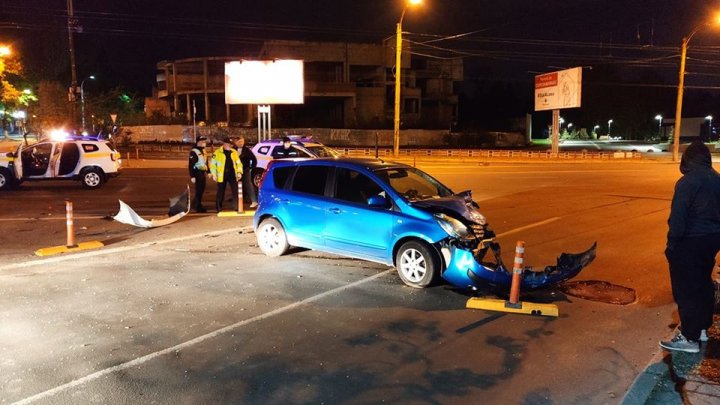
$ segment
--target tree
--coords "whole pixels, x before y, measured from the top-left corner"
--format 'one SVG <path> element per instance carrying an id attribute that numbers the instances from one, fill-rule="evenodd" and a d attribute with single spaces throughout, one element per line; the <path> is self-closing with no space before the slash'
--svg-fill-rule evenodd
<path id="1" fill-rule="evenodd" d="M 71 123 L 69 118 L 70 114 L 67 92 L 65 88 L 58 82 L 54 81 L 41 81 L 38 86 L 38 95 L 39 101 L 37 109 L 37 121 L 34 123 L 40 127 L 35 130 L 57 127 L 61 127 L 70 128 Z"/>

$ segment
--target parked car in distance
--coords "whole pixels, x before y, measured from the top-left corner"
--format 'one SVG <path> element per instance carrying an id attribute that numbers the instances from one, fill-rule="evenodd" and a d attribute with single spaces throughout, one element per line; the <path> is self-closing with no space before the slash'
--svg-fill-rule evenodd
<path id="1" fill-rule="evenodd" d="M 84 137 L 69 137 L 62 139 L 47 139 L 28 145 L 20 142 L 16 152 L 0 153 L 0 190 L 6 190 L 17 186 L 24 181 L 55 180 L 79 180 L 84 187 L 91 189 L 98 188 L 111 177 L 120 174 L 121 164 L 120 153 L 116 151 L 110 142 Z"/>
<path id="2" fill-rule="evenodd" d="M 287 136 L 291 141 L 291 148 L 297 152 L 298 158 L 315 158 L 338 157 L 342 155 L 333 149 L 313 140 L 312 137 L 291 136 Z M 259 186 L 259 182 L 269 163 L 275 159 L 279 150 L 283 148 L 283 143 L 282 139 L 273 139 L 259 142 L 252 149 L 258 162 L 253 174 L 253 182 L 255 186 Z"/>

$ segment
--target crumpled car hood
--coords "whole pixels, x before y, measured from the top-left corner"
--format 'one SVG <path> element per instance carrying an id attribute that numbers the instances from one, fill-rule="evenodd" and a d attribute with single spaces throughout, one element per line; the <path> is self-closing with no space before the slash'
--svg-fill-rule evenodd
<path id="1" fill-rule="evenodd" d="M 467 190 L 452 196 L 410 202 L 413 206 L 426 209 L 435 212 L 446 212 L 450 211 L 460 216 L 468 221 L 482 225 L 486 224 L 486 218 L 478 211 L 478 205 L 472 199 L 471 191 Z"/>

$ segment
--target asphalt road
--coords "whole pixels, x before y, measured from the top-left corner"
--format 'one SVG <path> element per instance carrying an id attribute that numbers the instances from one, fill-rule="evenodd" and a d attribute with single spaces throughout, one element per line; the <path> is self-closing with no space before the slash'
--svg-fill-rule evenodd
<path id="1" fill-rule="evenodd" d="M 271 260 L 261 255 L 246 227 L 250 220 L 197 214 L 165 228 L 139 231 L 101 218 L 117 210 L 117 199 L 123 199 L 144 216 L 163 216 L 169 197 L 182 191 L 187 180 L 182 169 L 129 169 L 97 191 L 82 190 L 77 184 L 57 182 L 24 184 L 21 190 L 0 194 L 0 256 L 0 403 L 383 403 L 616 403 L 657 350 L 657 340 L 669 336 L 676 322 L 663 251 L 670 197 L 679 173 L 672 163 L 607 163 L 599 164 L 543 164 L 437 165 L 424 168 L 456 191 L 471 189 L 505 249 L 505 262 L 510 262 L 515 240 L 526 240 L 526 264 L 553 264 L 558 253 L 580 251 L 598 241 L 598 258 L 578 279 L 600 280 L 636 290 L 637 302 L 622 306 L 576 298 L 551 289 L 523 295 L 524 300 L 557 303 L 561 315 L 558 319 L 512 315 L 463 309 L 467 296 L 443 284 L 423 291 L 404 287 L 392 269 L 380 265 L 304 251 Z M 64 244 L 64 198 L 74 200 L 79 241 L 95 239 L 107 242 L 103 250 L 40 260 L 31 255 L 36 248 Z M 205 198 L 210 207 L 214 191 L 211 187 Z"/>

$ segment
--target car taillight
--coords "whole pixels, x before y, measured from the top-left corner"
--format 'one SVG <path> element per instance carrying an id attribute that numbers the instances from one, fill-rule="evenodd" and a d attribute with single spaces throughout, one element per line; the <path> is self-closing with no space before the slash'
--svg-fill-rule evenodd
<path id="1" fill-rule="evenodd" d="M 120 156 L 119 152 L 113 151 L 110 156 L 112 161 L 114 161 L 120 158 Z"/>

